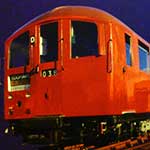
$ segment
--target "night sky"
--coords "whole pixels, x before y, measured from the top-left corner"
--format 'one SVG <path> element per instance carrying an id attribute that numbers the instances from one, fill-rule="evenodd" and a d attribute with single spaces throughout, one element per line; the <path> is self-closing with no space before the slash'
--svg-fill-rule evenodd
<path id="1" fill-rule="evenodd" d="M 145 40 L 150 41 L 150 1 L 148 0 L 19 0 L 2 0 L 0 6 L 0 21 L 1 19 L 0 28 L 0 57 L 3 57 L 4 47 L 4 42 L 7 38 L 13 32 L 23 25 L 24 24 L 40 14 L 52 9 L 58 6 L 65 5 L 83 5 L 95 7 L 104 10 L 108 12 L 119 19 L 126 24 L 145 39 Z M 16 138 L 9 136 L 4 135 L 4 129 L 7 124 L 7 123 L 3 121 L 3 86 L 0 86 L 0 121 L 0 149 L 3 150 L 3 149 L 8 150 L 13 149 L 15 150 L 36 149 L 31 146 L 32 145 L 28 146 L 26 145 L 22 146 L 21 143 L 21 138 Z M 0 79 L 3 77 L 2 72 L 4 71 L 0 70 L 0 75 L 1 73 Z"/>

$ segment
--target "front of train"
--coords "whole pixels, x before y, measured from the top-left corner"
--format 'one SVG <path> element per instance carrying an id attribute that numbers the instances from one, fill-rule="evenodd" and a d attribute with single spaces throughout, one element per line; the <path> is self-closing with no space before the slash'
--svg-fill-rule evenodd
<path id="1" fill-rule="evenodd" d="M 46 135 L 52 143 L 57 143 L 50 138 L 54 136 L 51 134 L 58 134 L 52 132 L 53 128 L 59 128 L 61 125 L 62 112 L 61 107 L 61 88 L 62 68 L 60 68 L 59 53 L 60 45 L 61 41 L 57 42 L 60 37 L 59 32 L 60 21 L 51 19 L 48 23 L 37 24 L 37 22 L 24 27 L 15 33 L 6 41 L 5 48 L 5 55 L 6 59 L 5 66 L 5 119 L 10 121 L 10 129 L 12 129 L 14 133 L 18 133 L 24 136 L 24 140 L 28 142 L 33 142 L 40 143 L 40 141 L 46 142 Z M 37 31 L 37 26 L 40 32 Z"/>
<path id="2" fill-rule="evenodd" d="M 96 21 L 95 16 L 99 18 L 97 10 L 89 8 L 78 7 L 76 8 L 69 7 L 63 8 L 63 7 L 54 10 L 43 15 L 24 26 L 7 39 L 5 46 L 5 89 L 4 93 L 5 97 L 5 119 L 10 121 L 10 127 L 14 133 L 18 133 L 23 135 L 25 141 L 30 142 L 56 144 L 61 143 L 63 135 L 68 125 L 72 130 L 72 127 L 79 126 L 83 127 L 84 123 L 95 125 L 95 127 L 90 127 L 97 129 L 100 122 L 95 121 L 91 116 L 105 115 L 111 111 L 108 104 L 107 91 L 107 75 L 106 62 L 107 62 L 105 49 L 104 24 Z M 75 133 L 71 133 L 68 131 L 70 135 Z"/>

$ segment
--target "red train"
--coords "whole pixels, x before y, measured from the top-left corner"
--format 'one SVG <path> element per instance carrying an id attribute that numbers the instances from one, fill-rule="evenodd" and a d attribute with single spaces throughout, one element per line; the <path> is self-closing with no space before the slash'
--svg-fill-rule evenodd
<path id="1" fill-rule="evenodd" d="M 80 6 L 65 6 L 57 8 L 38 17 L 25 25 L 10 36 L 5 43 L 5 93 L 5 119 L 10 121 L 10 127 L 16 133 L 21 134 L 26 142 L 47 144 L 56 146 L 61 145 L 78 143 L 93 144 L 108 144 L 108 142 L 112 142 L 144 134 L 150 130 L 150 82 L 149 65 L 150 61 L 149 52 L 150 44 L 144 40 L 124 24 L 109 14 L 101 10 L 93 8 Z"/>

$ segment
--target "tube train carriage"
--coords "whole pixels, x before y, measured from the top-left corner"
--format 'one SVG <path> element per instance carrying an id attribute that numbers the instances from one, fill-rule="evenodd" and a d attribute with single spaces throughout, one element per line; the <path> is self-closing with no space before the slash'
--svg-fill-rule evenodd
<path id="1" fill-rule="evenodd" d="M 5 77 L 4 81 L 5 89 L 5 119 L 10 122 L 10 128 L 16 134 L 21 134 L 26 142 L 46 144 L 57 146 L 71 145 L 75 143 L 96 144 L 104 145 L 115 141 L 122 140 L 140 135 L 145 134 L 150 130 L 150 78 L 149 69 L 150 59 L 149 52 L 150 44 L 144 40 L 124 24 L 112 16 L 103 11 L 94 8 L 78 6 L 66 6 L 57 8 L 42 15 L 36 18 L 22 27 L 9 37 L 5 44 Z"/>

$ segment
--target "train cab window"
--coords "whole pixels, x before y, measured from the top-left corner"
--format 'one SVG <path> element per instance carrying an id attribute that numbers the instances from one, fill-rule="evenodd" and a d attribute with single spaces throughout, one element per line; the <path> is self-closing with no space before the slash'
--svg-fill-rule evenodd
<path id="1" fill-rule="evenodd" d="M 140 41 L 138 41 L 139 56 L 139 66 L 141 70 L 146 71 L 147 71 L 148 65 L 148 53 L 149 49 L 148 46 L 147 46 Z"/>
<path id="2" fill-rule="evenodd" d="M 131 47 L 131 37 L 129 35 L 125 34 L 125 39 L 126 53 L 126 64 L 130 66 L 132 66 L 132 60 Z"/>
<path id="3" fill-rule="evenodd" d="M 45 24 L 40 26 L 40 47 L 39 45 L 40 49 L 40 62 L 43 63 L 47 62 L 56 61 L 58 60 L 58 23 L 56 22 L 51 23 Z"/>
<path id="4" fill-rule="evenodd" d="M 12 41 L 11 46 L 10 44 L 10 49 L 9 54 L 10 52 L 9 59 L 10 59 L 9 62 L 9 67 L 12 68 L 24 66 L 29 65 L 29 40 L 30 42 L 29 37 L 29 32 L 26 32 L 20 35 Z"/>
<path id="5" fill-rule="evenodd" d="M 98 33 L 96 24 L 87 22 L 77 21 L 72 21 L 71 24 L 71 38 L 72 54 L 72 58 L 82 57 L 87 56 L 97 56 L 98 54 Z"/>

